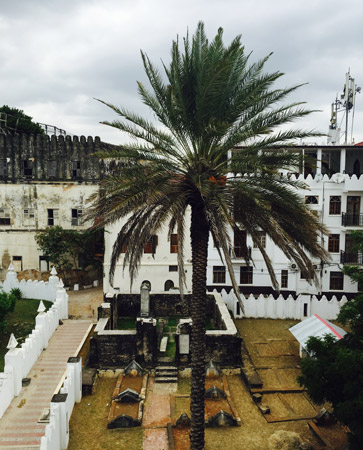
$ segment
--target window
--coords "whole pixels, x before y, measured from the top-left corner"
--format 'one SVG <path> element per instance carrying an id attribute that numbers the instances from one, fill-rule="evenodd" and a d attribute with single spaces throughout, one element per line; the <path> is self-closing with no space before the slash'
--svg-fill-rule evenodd
<path id="1" fill-rule="evenodd" d="M 33 173 L 33 161 L 30 159 L 26 160 L 23 160 L 22 164 L 23 166 L 23 175 L 26 177 L 32 177 Z"/>
<path id="2" fill-rule="evenodd" d="M 288 270 L 281 270 L 281 288 L 288 288 Z"/>
<path id="3" fill-rule="evenodd" d="M 344 282 L 344 276 L 342 272 L 330 272 L 330 285 L 329 289 L 332 290 L 343 290 L 343 284 L 344 286 L 343 280 Z"/>
<path id="4" fill-rule="evenodd" d="M 80 178 L 81 176 L 81 162 L 79 161 L 72 161 L 71 164 L 71 174 L 72 178 Z"/>
<path id="5" fill-rule="evenodd" d="M 174 282 L 171 280 L 167 280 L 164 285 L 164 291 L 169 291 L 174 288 Z"/>
<path id="6" fill-rule="evenodd" d="M 262 248 L 266 248 L 266 233 L 262 231 L 259 231 L 258 234 L 258 239 L 261 244 Z M 253 246 L 254 248 L 258 248 L 257 244 L 254 240 Z"/>
<path id="7" fill-rule="evenodd" d="M 171 234 L 170 239 L 170 253 L 178 253 L 178 235 L 176 234 Z"/>
<path id="8" fill-rule="evenodd" d="M 10 225 L 10 210 L 8 209 L 2 208 L 4 209 L 0 209 L 0 225 Z"/>
<path id="9" fill-rule="evenodd" d="M 225 283 L 225 279 L 226 271 L 225 266 L 213 266 L 213 283 L 223 284 Z"/>
<path id="10" fill-rule="evenodd" d="M 240 267 L 240 284 L 253 284 L 253 268 L 251 267 L 244 266 Z"/>
<path id="11" fill-rule="evenodd" d="M 72 216 L 71 218 L 71 222 L 72 226 L 77 226 L 81 225 L 82 210 L 80 209 L 72 209 L 71 212 Z"/>
<path id="12" fill-rule="evenodd" d="M 144 253 L 149 253 L 154 254 L 156 250 L 156 248 L 158 241 L 158 236 L 153 234 L 144 246 Z"/>
<path id="13" fill-rule="evenodd" d="M 22 261 L 22 256 L 13 256 L 12 259 L 12 261 L 15 271 L 18 272 L 23 270 Z"/>
<path id="14" fill-rule="evenodd" d="M 317 196 L 305 196 L 305 204 L 317 204 L 319 203 L 318 199 L 320 198 Z"/>
<path id="15" fill-rule="evenodd" d="M 178 270 L 178 266 L 176 265 L 169 265 L 169 272 L 177 272 Z"/>
<path id="16" fill-rule="evenodd" d="M 57 161 L 55 160 L 49 160 L 47 165 L 48 167 L 48 177 L 53 178 L 55 178 L 57 175 Z"/>
<path id="17" fill-rule="evenodd" d="M 24 219 L 24 221 L 33 221 L 34 217 L 34 208 L 26 208 L 28 209 L 24 209 L 23 215 Z"/>
<path id="18" fill-rule="evenodd" d="M 39 269 L 41 272 L 48 271 L 49 269 L 49 262 L 45 256 L 44 255 L 40 255 L 42 256 L 39 256 Z"/>
<path id="19" fill-rule="evenodd" d="M 330 196 L 329 210 L 329 214 L 332 215 L 340 215 L 341 213 L 341 196 Z"/>
<path id="20" fill-rule="evenodd" d="M 6 159 L 0 159 L 0 176 L 5 176 L 7 171 L 7 166 Z"/>
<path id="21" fill-rule="evenodd" d="M 236 258 L 240 258 L 245 256 L 247 252 L 246 239 L 246 232 L 245 230 L 241 230 L 235 229 L 234 232 L 234 251 Z"/>
<path id="22" fill-rule="evenodd" d="M 51 226 L 58 225 L 59 211 L 58 209 L 48 209 L 48 226 Z"/>
<path id="23" fill-rule="evenodd" d="M 340 247 L 340 235 L 338 234 L 330 234 L 328 240 L 328 251 L 332 253 L 339 253 Z"/>

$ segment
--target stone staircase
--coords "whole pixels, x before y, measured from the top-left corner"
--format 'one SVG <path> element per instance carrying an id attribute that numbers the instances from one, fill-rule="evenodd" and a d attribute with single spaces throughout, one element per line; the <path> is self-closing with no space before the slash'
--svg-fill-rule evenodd
<path id="1" fill-rule="evenodd" d="M 155 382 L 158 383 L 177 383 L 178 381 L 178 371 L 177 367 L 170 365 L 160 365 L 156 367 L 155 372 Z"/>

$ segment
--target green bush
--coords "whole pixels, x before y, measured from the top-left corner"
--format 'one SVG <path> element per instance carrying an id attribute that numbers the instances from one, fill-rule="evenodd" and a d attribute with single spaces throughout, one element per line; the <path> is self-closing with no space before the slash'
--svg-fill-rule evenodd
<path id="1" fill-rule="evenodd" d="M 22 297 L 22 292 L 20 288 L 12 288 L 10 292 L 11 295 L 15 296 L 16 300 L 20 300 Z"/>
<path id="2" fill-rule="evenodd" d="M 7 323 L 6 320 L 6 316 L 9 312 L 13 312 L 15 307 L 16 301 L 17 300 L 16 296 L 12 293 L 8 294 L 2 291 L 0 291 L 0 331 L 2 331 L 5 327 Z"/>

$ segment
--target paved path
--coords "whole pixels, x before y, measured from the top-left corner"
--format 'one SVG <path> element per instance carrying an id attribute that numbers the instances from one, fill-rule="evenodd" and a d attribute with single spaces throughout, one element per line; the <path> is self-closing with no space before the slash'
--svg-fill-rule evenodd
<path id="1" fill-rule="evenodd" d="M 142 425 L 145 430 L 144 433 L 143 450 L 168 450 L 169 448 L 167 430 L 167 424 L 171 422 L 170 411 L 170 394 L 175 393 L 177 385 L 173 383 L 155 383 L 154 377 L 149 377 L 147 391 L 147 395 L 146 399 Z"/>
<path id="2" fill-rule="evenodd" d="M 65 371 L 68 358 L 77 354 L 77 350 L 91 325 L 91 320 L 66 320 L 56 330 L 50 340 L 47 349 L 43 351 L 31 370 L 28 376 L 31 380 L 30 386 L 23 388 L 19 396 L 14 398 L 8 409 L 0 420 L 0 450 L 11 449 L 39 449 L 41 437 L 44 435 L 45 425 L 37 422 L 44 408 L 49 408 L 50 401 Z"/>

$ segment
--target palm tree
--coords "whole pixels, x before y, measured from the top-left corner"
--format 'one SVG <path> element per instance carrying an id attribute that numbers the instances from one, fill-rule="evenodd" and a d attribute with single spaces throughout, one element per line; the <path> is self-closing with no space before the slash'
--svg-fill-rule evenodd
<path id="1" fill-rule="evenodd" d="M 318 134 L 300 130 L 287 130 L 280 127 L 312 112 L 304 109 L 299 102 L 285 106 L 280 102 L 299 86 L 283 89 L 272 89 L 272 84 L 283 75 L 278 72 L 264 74 L 263 69 L 268 57 L 251 65 L 238 35 L 227 48 L 223 45 L 221 28 L 212 42 L 207 41 L 203 23 L 199 23 L 195 35 L 190 39 L 188 33 L 181 46 L 178 40 L 173 42 L 170 66 L 163 65 L 165 79 L 145 54 L 141 53 L 145 71 L 151 86 L 151 91 L 138 82 L 138 90 L 142 100 L 152 111 L 162 126 L 157 126 L 138 115 L 104 102 L 120 116 L 120 120 L 104 123 L 120 130 L 135 138 L 130 144 L 104 150 L 98 156 L 120 160 L 119 169 L 102 182 L 99 193 L 94 199 L 92 215 L 102 225 L 121 221 L 122 225 L 113 247 L 109 280 L 112 284 L 116 264 L 121 251 L 125 251 L 124 266 L 129 268 L 131 280 L 135 277 L 145 243 L 167 223 L 169 235 L 177 230 L 178 241 L 180 289 L 183 285 L 183 245 L 186 229 L 184 220 L 187 209 L 191 212 L 190 238 L 192 251 L 191 354 L 192 377 L 191 382 L 191 449 L 204 449 L 205 330 L 206 276 L 208 240 L 211 235 L 228 267 L 236 295 L 240 299 L 229 253 L 231 244 L 228 232 L 231 228 L 246 231 L 252 235 L 265 259 L 274 287 L 279 288 L 270 260 L 258 238 L 260 230 L 265 231 L 287 256 L 296 262 L 307 279 L 314 279 L 315 273 L 309 255 L 326 260 L 326 253 L 318 243 L 322 228 L 317 218 L 305 206 L 296 192 L 300 184 L 278 174 L 279 169 L 292 167 L 298 163 L 295 153 L 288 149 L 295 140 Z M 249 254 L 245 251 L 245 258 L 249 264 Z M 231 152 L 237 145 L 245 145 Z"/>

